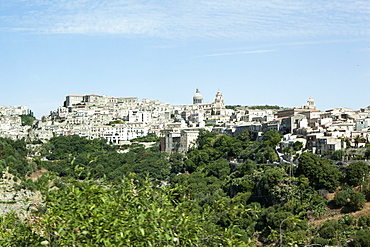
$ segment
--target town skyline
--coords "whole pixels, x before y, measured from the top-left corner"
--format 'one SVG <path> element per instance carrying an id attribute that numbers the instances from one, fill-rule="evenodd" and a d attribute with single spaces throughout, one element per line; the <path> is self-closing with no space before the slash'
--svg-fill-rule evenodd
<path id="1" fill-rule="evenodd" d="M 27 105 L 39 116 L 47 114 L 50 108 L 56 108 L 67 94 L 97 94 L 155 99 L 175 105 L 187 104 L 195 88 L 200 88 L 205 99 L 212 99 L 218 89 L 222 90 L 226 104 L 257 105 L 266 104 L 290 107 L 299 106 L 303 100 L 312 95 L 317 102 L 318 108 L 324 110 L 336 107 L 360 108 L 368 105 L 370 74 L 370 1 L 297 1 L 293 0 L 243 1 L 231 0 L 226 3 L 220 0 L 200 1 L 127 1 L 68 0 L 64 1 L 38 0 L 15 0 L 0 4 L 0 80 L 2 87 L 0 91 L 0 105 Z"/>
<path id="2" fill-rule="evenodd" d="M 252 107 L 238 106 L 230 107 L 226 105 L 221 90 L 217 92 L 212 102 L 206 102 L 199 89 L 195 90 L 190 104 L 182 105 L 173 105 L 156 100 L 144 99 L 140 100 L 136 97 L 116 97 L 92 94 L 84 95 L 67 95 L 62 105 L 51 111 L 39 120 L 35 120 L 28 107 L 10 107 L 0 106 L 0 136 L 15 139 L 23 139 L 33 142 L 46 142 L 55 136 L 65 136 L 76 135 L 90 139 L 104 139 L 109 143 L 118 147 L 129 144 L 131 140 L 139 138 L 161 137 L 160 150 L 169 154 L 175 152 L 186 153 L 188 149 L 194 145 L 201 130 L 206 130 L 216 133 L 238 136 L 246 130 L 259 134 L 272 130 L 284 136 L 281 144 L 285 147 L 298 140 L 308 149 L 318 154 L 327 155 L 348 145 L 362 146 L 369 141 L 370 115 L 370 106 L 356 111 L 349 108 L 339 107 L 324 111 L 317 109 L 314 97 L 309 97 L 305 104 L 294 108 L 266 107 L 268 106 Z"/>
<path id="3" fill-rule="evenodd" d="M 182 104 L 173 104 L 170 102 L 164 102 L 159 99 L 151 99 L 147 97 L 127 96 L 116 96 L 101 94 L 97 94 L 93 93 L 91 94 L 71 94 L 65 95 L 58 105 L 46 111 L 45 114 L 40 114 L 40 112 L 33 109 L 27 105 L 23 104 L 18 105 L 12 104 L 4 104 L 0 106 L 13 107 L 27 107 L 37 119 L 41 119 L 41 117 L 50 115 L 50 111 L 51 112 L 59 107 L 63 106 L 63 103 L 66 97 L 74 95 L 82 96 L 85 95 L 90 95 L 105 96 L 115 98 L 125 97 L 128 98 L 137 98 L 139 102 L 142 100 L 158 101 L 162 103 L 169 104 L 173 106 L 185 106 L 191 104 L 192 98 L 194 96 L 189 94 L 188 101 Z M 225 105 L 232 106 L 242 106 L 246 107 L 261 106 L 277 106 L 283 108 L 297 108 L 301 107 L 305 103 L 308 98 L 313 97 L 314 99 L 316 98 L 311 95 L 303 99 L 302 100 L 300 105 L 290 106 L 281 105 L 275 104 L 263 104 L 265 103 L 257 104 L 251 104 L 247 105 L 241 104 L 228 104 L 225 99 Z M 326 109 L 322 109 L 318 106 L 317 109 L 324 111 L 337 108 L 343 108 L 341 107 L 348 108 L 354 110 L 359 110 L 365 108 L 370 107 L 370 104 L 358 108 L 354 108 L 343 106 L 335 106 L 331 108 Z M 210 103 L 213 102 L 216 92 L 222 92 L 222 90 L 217 90 L 212 96 L 208 92 L 204 98 L 204 102 Z M 193 94 L 194 94 L 198 89 L 203 96 L 203 91 L 198 88 L 193 90 Z"/>

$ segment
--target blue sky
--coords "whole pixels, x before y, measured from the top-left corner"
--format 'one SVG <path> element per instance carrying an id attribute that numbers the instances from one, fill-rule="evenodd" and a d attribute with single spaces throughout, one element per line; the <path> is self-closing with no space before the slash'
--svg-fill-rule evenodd
<path id="1" fill-rule="evenodd" d="M 196 88 L 200 89 L 205 102 L 212 102 L 218 89 L 222 92 L 226 104 L 256 105 L 265 104 L 295 107 L 305 104 L 310 96 L 314 97 L 318 109 L 325 110 L 336 107 L 347 107 L 357 110 L 370 104 L 370 0 L 227 0 L 108 0 L 0 0 L 0 105 L 27 105 L 39 117 L 63 104 L 66 94 L 98 94 L 119 97 L 134 97 L 151 99 L 176 105 L 190 104 Z"/>

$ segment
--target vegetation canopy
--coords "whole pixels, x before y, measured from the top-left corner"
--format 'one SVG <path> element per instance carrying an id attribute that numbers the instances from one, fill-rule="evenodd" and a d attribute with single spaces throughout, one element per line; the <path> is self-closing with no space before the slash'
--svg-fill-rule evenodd
<path id="1" fill-rule="evenodd" d="M 298 164 L 280 164 L 277 150 L 281 137 L 276 130 L 267 131 L 261 135 L 247 130 L 235 137 L 201 130 L 196 145 L 185 154 L 176 153 L 168 154 L 159 151 L 159 139 L 154 136 L 148 136 L 155 144 L 148 148 L 134 141 L 124 152 L 107 144 L 105 140 L 90 140 L 76 136 L 57 136 L 41 146 L 39 156 L 30 157 L 24 140 L 16 141 L 0 137 L 0 166 L 4 191 L 22 195 L 27 191 L 40 194 L 40 200 L 27 205 L 17 211 L 5 213 L 0 216 L 0 246 L 245 246 L 303 246 L 313 244 L 347 246 L 368 246 L 367 234 L 370 226 L 369 215 L 363 213 L 361 217 L 353 216 L 368 206 L 369 192 L 369 166 L 364 162 L 354 162 L 345 167 L 337 167 L 333 161 L 308 152 L 301 152 L 302 142 L 295 142 L 290 152 L 295 152 Z M 24 202 L 13 197 L 0 202 L 0 206 L 10 207 Z"/>

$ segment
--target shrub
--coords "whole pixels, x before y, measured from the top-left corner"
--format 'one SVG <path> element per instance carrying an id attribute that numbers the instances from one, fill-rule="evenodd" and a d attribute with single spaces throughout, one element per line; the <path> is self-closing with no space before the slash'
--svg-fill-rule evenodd
<path id="1" fill-rule="evenodd" d="M 322 228 L 319 231 L 320 238 L 321 237 L 325 239 L 330 239 L 335 237 L 335 230 L 333 226 L 326 226 Z"/>
<path id="2" fill-rule="evenodd" d="M 370 214 L 366 214 L 368 215 L 363 215 L 359 217 L 358 221 L 358 225 L 364 227 L 369 227 L 370 225 Z"/>
<path id="3" fill-rule="evenodd" d="M 348 226 L 354 225 L 356 224 L 356 220 L 353 215 L 346 215 L 344 216 L 339 219 L 339 223 L 344 224 Z"/>
<path id="4" fill-rule="evenodd" d="M 359 192 L 354 192 L 350 197 L 349 207 L 354 211 L 356 211 L 362 209 L 366 201 L 365 196 L 365 195 Z"/>
<path id="5" fill-rule="evenodd" d="M 335 193 L 334 199 L 333 201 L 336 206 L 341 207 L 346 206 L 348 204 L 350 195 L 349 191 L 346 190 L 342 190 Z"/>
<path id="6" fill-rule="evenodd" d="M 317 244 L 315 245 L 320 244 L 321 246 L 325 246 L 329 244 L 329 240 L 325 239 L 321 237 L 315 237 L 317 238 L 313 238 L 311 241 L 311 244 Z"/>
<path id="7" fill-rule="evenodd" d="M 361 230 L 356 233 L 353 237 L 353 239 L 348 245 L 348 246 L 353 247 L 366 247 L 370 246 L 370 230 L 366 229 L 368 230 Z"/>

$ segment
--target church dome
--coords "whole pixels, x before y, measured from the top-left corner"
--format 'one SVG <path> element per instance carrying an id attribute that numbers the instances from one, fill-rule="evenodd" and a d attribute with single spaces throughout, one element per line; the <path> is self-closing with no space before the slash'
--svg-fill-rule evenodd
<path id="1" fill-rule="evenodd" d="M 193 97 L 193 104 L 202 103 L 203 101 L 203 97 L 199 90 L 200 89 L 196 89 L 196 92 Z"/>

